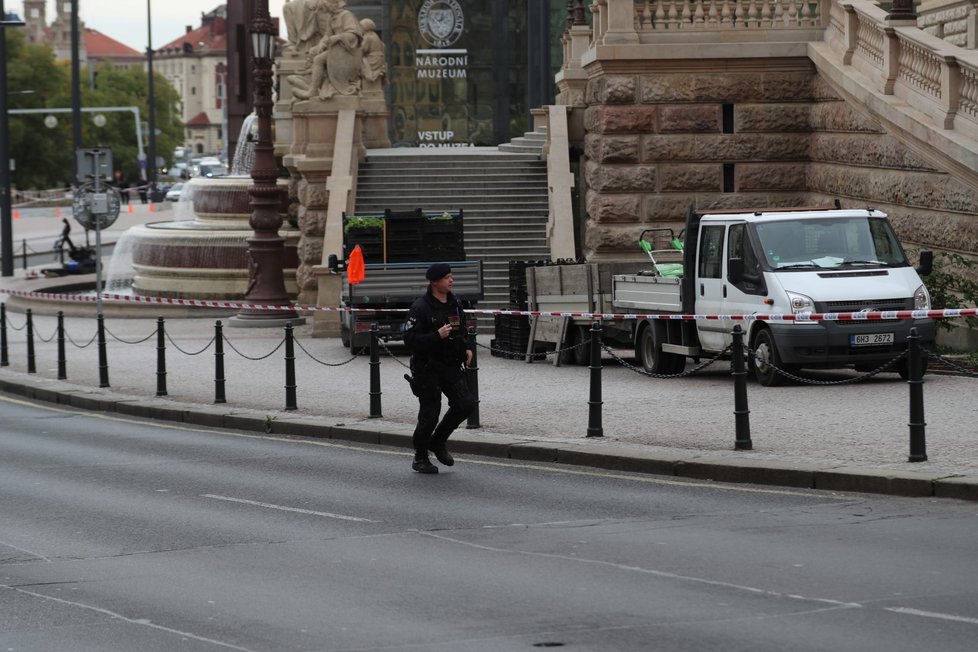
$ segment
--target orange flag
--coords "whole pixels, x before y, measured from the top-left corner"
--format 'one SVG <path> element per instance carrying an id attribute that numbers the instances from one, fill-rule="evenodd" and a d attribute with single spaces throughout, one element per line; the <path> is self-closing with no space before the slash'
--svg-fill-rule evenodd
<path id="1" fill-rule="evenodd" d="M 352 285 L 359 284 L 365 277 L 365 267 L 363 254 L 360 245 L 356 245 L 350 254 L 349 261 L 347 267 L 348 282 Z"/>

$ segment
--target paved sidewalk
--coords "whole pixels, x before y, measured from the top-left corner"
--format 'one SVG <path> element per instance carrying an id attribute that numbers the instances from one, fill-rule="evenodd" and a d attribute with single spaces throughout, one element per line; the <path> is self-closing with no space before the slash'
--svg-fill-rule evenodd
<path id="1" fill-rule="evenodd" d="M 976 378 L 928 375 L 924 386 L 928 462 L 909 464 L 909 391 L 895 373 L 848 385 L 791 385 L 774 389 L 748 384 L 753 451 L 734 451 L 733 387 L 728 362 L 719 362 L 694 378 L 653 380 L 622 368 L 606 355 L 603 373 L 602 438 L 587 438 L 589 369 L 500 359 L 479 348 L 480 429 L 460 429 L 449 443 L 464 467 L 465 453 L 563 463 L 689 478 L 834 490 L 978 499 L 978 407 Z M 109 388 L 100 388 L 95 320 L 90 316 L 66 316 L 67 381 L 57 381 L 56 318 L 34 316 L 36 374 L 27 374 L 25 314 L 8 309 L 9 366 L 0 368 L 0 391 L 79 407 L 194 424 L 409 447 L 417 406 L 403 377 L 407 356 L 398 344 L 380 358 L 382 418 L 370 419 L 369 364 L 365 357 L 353 359 L 337 339 L 313 338 L 311 322 L 295 328 L 296 410 L 286 410 L 284 328 L 228 328 L 226 314 L 197 317 L 185 311 L 166 317 L 166 396 L 157 397 L 156 307 L 146 306 L 139 318 L 106 317 Z M 215 404 L 215 319 L 224 321 L 225 404 Z M 16 278 L 0 280 L 0 301 L 4 288 L 37 289 L 37 285 Z M 818 372 L 820 380 L 833 381 L 854 377 L 852 371 Z"/>

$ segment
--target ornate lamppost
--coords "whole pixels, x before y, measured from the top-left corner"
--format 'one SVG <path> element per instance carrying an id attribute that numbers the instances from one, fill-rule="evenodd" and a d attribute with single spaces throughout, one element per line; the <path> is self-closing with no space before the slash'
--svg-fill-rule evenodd
<path id="1" fill-rule="evenodd" d="M 258 129 L 251 175 L 254 184 L 249 188 L 252 211 L 249 223 L 254 232 L 248 240 L 249 282 L 245 297 L 247 303 L 283 306 L 291 305 L 284 283 L 284 238 L 277 232 L 283 221 L 280 215 L 281 193 L 277 185 L 278 169 L 274 155 L 272 137 L 272 67 L 275 44 L 274 26 L 269 15 L 267 0 L 259 0 L 250 27 L 253 51 L 253 68 L 255 84 L 254 105 Z M 293 309 L 272 310 L 240 309 L 232 324 L 262 326 L 280 325 L 284 320 L 299 321 L 298 315 Z"/>

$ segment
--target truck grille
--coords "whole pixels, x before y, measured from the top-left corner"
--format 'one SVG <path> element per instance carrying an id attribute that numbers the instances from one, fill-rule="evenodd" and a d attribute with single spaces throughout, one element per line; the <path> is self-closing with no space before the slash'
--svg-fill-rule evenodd
<path id="1" fill-rule="evenodd" d="M 816 311 L 837 313 L 846 312 L 858 312 L 863 310 L 882 311 L 913 310 L 913 298 L 906 299 L 873 299 L 821 302 L 816 302 Z M 874 323 L 897 323 L 901 320 L 894 319 L 892 320 L 874 320 Z M 844 326 L 852 322 L 840 321 L 839 324 Z"/>

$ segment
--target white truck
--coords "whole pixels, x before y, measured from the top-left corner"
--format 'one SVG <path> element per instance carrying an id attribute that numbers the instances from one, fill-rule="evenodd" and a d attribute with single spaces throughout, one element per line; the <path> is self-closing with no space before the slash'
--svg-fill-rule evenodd
<path id="1" fill-rule="evenodd" d="M 654 266 L 644 273 L 614 275 L 612 282 L 612 307 L 616 313 L 713 315 L 826 313 L 930 309 L 930 296 L 920 277 L 931 272 L 932 252 L 921 252 L 919 269 L 913 269 L 885 214 L 873 209 L 835 209 L 777 209 L 699 213 L 689 210 L 684 231 L 682 276 L 670 277 L 657 273 Z M 640 319 L 628 321 L 637 359 L 649 373 L 671 374 L 683 371 L 686 361 L 725 351 L 732 341 L 732 330 L 737 323 L 745 329 L 745 342 L 753 352 L 749 366 L 759 383 L 766 386 L 778 385 L 785 378 L 772 367 L 788 371 L 804 368 L 836 368 L 850 366 L 862 371 L 873 370 L 906 349 L 911 328 L 916 328 L 924 347 L 932 346 L 937 329 L 932 319 L 846 321 L 678 320 Z M 891 369 L 906 379 L 909 368 L 905 357 Z"/>

